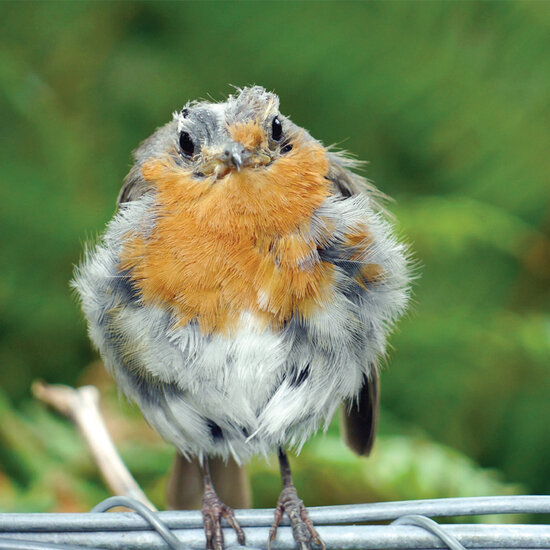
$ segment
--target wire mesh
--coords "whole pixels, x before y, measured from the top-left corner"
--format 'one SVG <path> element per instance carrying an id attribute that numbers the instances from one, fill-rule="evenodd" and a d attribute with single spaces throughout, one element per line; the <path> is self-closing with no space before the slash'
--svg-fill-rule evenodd
<path id="1" fill-rule="evenodd" d="M 550 514 L 550 496 L 504 496 L 424 500 L 309 508 L 310 515 L 328 550 L 367 549 L 424 549 L 447 548 L 458 550 L 465 548 L 488 549 L 512 548 L 517 549 L 550 549 L 550 525 L 486 524 L 439 524 L 429 518 L 500 514 Z M 67 550 L 99 549 L 142 550 L 191 550 L 204 548 L 205 544 L 201 513 L 197 511 L 152 512 L 136 501 L 122 497 L 113 497 L 97 505 L 92 512 L 83 514 L 58 514 L 48 513 L 14 514 L 6 513 L 0 514 L 0 550 L 37 550 L 50 549 Z M 273 520 L 273 509 L 237 510 L 235 515 L 246 533 L 247 548 L 266 548 L 269 528 Z M 296 548 L 288 520 L 284 518 L 272 548 L 278 550 Z M 225 528 L 224 535 L 227 549 L 238 546 L 233 529 Z M 124 512 L 102 513 L 112 507 L 121 505 L 131 508 L 138 513 Z M 393 521 L 388 525 L 368 525 L 369 522 Z"/>

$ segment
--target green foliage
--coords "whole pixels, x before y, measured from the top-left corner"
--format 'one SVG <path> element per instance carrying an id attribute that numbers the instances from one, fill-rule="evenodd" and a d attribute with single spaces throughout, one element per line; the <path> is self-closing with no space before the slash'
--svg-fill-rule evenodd
<path id="1" fill-rule="evenodd" d="M 459 450 L 486 467 L 495 468 L 530 492 L 550 492 L 547 465 L 550 459 L 550 435 L 545 422 L 550 412 L 549 224 L 550 124 L 550 6 L 537 2 L 465 3 L 329 3 L 130 3 L 3 3 L 0 7 L 0 186 L 0 253 L 3 260 L 0 278 L 0 385 L 18 406 L 20 413 L 0 402 L 0 471 L 8 475 L 11 485 L 29 497 L 21 507 L 48 509 L 50 496 L 30 490 L 54 474 L 38 461 L 26 460 L 40 443 L 64 462 L 80 455 L 58 421 L 35 412 L 28 417 L 28 387 L 35 376 L 54 382 L 75 383 L 81 370 L 93 357 L 78 308 L 67 286 L 84 242 L 98 233 L 112 214 L 117 190 L 129 166 L 129 151 L 188 100 L 201 97 L 221 98 L 232 89 L 227 85 L 261 84 L 279 93 L 283 111 L 326 143 L 338 142 L 360 158 L 371 160 L 366 175 L 397 201 L 392 207 L 420 265 L 412 311 L 392 340 L 388 369 L 383 375 L 383 407 L 397 420 L 422 427 L 431 439 Z M 419 463 L 403 477 L 411 492 L 407 497 L 429 496 L 430 476 L 419 462 L 431 462 L 431 451 L 411 439 L 404 440 Z M 468 486 L 469 467 L 434 444 L 463 482 L 448 487 L 451 495 Z M 303 457 L 346 457 L 327 436 L 315 455 L 308 450 Z M 407 452 L 399 435 L 389 433 L 379 443 L 396 457 Z M 90 492 L 97 496 L 104 490 L 96 479 Z M 35 436 L 19 441 L 17 428 Z"/>

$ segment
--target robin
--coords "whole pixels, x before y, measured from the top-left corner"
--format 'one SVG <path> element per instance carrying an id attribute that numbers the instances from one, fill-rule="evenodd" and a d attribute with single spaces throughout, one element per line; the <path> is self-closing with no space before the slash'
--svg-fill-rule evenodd
<path id="1" fill-rule="evenodd" d="M 289 516 L 295 540 L 302 549 L 323 544 L 294 488 L 286 448 L 300 449 L 310 435 L 329 422 L 338 406 L 344 403 L 344 438 L 355 452 L 367 455 L 373 445 L 379 400 L 378 361 L 384 354 L 388 332 L 407 306 L 409 282 L 407 247 L 398 241 L 379 201 L 382 195 L 351 170 L 357 163 L 328 149 L 279 111 L 279 97 L 258 86 L 239 90 L 222 103 L 190 102 L 134 151 L 135 161 L 118 196 L 118 209 L 98 245 L 86 253 L 73 282 L 80 295 L 91 338 L 123 392 L 138 404 L 148 422 L 186 458 L 197 457 L 204 475 L 203 516 L 208 549 L 223 550 L 222 517 L 234 528 L 242 545 L 245 537 L 232 511 L 216 494 L 209 468 L 209 457 L 243 463 L 253 454 L 278 451 L 283 486 L 268 542 L 273 540 L 284 512 Z"/>

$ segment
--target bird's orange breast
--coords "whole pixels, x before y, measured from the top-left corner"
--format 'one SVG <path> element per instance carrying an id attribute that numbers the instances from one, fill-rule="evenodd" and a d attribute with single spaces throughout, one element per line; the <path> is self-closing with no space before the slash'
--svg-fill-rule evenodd
<path id="1" fill-rule="evenodd" d="M 278 328 L 295 315 L 306 317 L 330 297 L 333 278 L 333 266 L 319 260 L 316 246 L 309 234 L 309 226 L 313 213 L 331 193 L 327 178 L 328 162 L 324 148 L 316 142 L 298 138 L 292 151 L 265 167 L 233 171 L 221 179 L 198 179 L 178 166 L 169 158 L 151 160 L 142 167 L 142 176 L 156 188 L 156 225 L 149 237 L 130 235 L 123 249 L 120 268 L 130 271 L 134 283 L 141 292 L 145 303 L 167 305 L 176 311 L 180 326 L 196 318 L 203 333 L 228 332 L 235 326 L 243 312 L 252 312 L 267 325 Z"/>

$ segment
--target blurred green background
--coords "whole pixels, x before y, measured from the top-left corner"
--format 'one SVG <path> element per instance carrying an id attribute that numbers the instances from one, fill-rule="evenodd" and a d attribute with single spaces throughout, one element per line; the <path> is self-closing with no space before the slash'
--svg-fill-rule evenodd
<path id="1" fill-rule="evenodd" d="M 3 2 L 0 6 L 0 219 L 2 267 L 0 281 L 0 510 L 84 510 L 107 494 L 73 426 L 31 399 L 29 389 L 32 379 L 77 384 L 100 377 L 98 366 L 86 367 L 97 357 L 88 343 L 84 321 L 67 285 L 85 242 L 99 233 L 112 215 L 117 191 L 130 165 L 130 151 L 190 98 L 223 99 L 235 85 L 260 84 L 280 94 L 282 111 L 326 144 L 335 143 L 369 162 L 365 174 L 396 201 L 391 207 L 421 266 L 411 311 L 392 338 L 391 365 L 383 374 L 381 435 L 372 460 L 356 460 L 338 441 L 336 423 L 326 436 L 314 439 L 295 462 L 298 486 L 307 504 L 401 498 L 550 491 L 550 284 L 550 6 L 544 2 L 230 3 Z M 163 506 L 162 483 L 173 451 L 139 429 L 139 413 L 117 400 L 113 388 L 103 381 L 111 426 L 127 462 L 159 505 Z M 252 465 L 255 505 L 274 506 L 278 485 L 275 464 L 255 461 Z"/>

